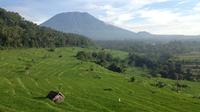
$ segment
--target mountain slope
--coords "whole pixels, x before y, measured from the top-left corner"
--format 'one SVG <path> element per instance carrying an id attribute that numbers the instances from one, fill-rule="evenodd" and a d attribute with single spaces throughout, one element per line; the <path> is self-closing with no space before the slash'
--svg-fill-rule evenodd
<path id="1" fill-rule="evenodd" d="M 91 39 L 98 40 L 103 40 L 122 39 L 128 39 L 132 38 L 132 39 L 137 37 L 137 34 L 133 32 L 105 23 L 105 22 L 99 20 L 91 15 L 87 13 L 75 12 L 69 12 L 65 13 L 61 13 L 56 15 L 40 25 L 48 27 L 61 31 L 69 33 L 76 33 L 84 35 L 91 38 Z"/>

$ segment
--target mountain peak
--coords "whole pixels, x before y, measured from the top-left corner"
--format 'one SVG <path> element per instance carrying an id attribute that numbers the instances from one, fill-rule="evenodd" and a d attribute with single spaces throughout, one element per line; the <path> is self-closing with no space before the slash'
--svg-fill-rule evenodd
<path id="1" fill-rule="evenodd" d="M 63 12 L 56 15 L 82 15 L 93 16 L 87 12 L 84 12 L 75 11 L 71 12 Z"/>
<path id="2" fill-rule="evenodd" d="M 144 31 L 141 31 L 136 34 L 143 35 L 152 35 L 148 32 Z"/>
<path id="3" fill-rule="evenodd" d="M 44 26 L 49 27 L 56 30 L 68 33 L 75 33 L 83 35 L 95 40 L 111 40 L 118 39 L 116 40 L 123 39 L 129 39 L 134 38 L 136 37 L 136 33 L 108 24 L 98 19 L 87 12 L 81 12 L 75 11 L 77 12 L 64 12 L 56 15 L 51 18 L 45 22 L 40 25 Z"/>

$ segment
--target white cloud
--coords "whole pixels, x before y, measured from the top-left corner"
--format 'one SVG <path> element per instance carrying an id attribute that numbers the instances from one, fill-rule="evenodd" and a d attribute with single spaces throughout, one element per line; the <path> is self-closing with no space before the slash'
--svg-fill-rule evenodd
<path id="1" fill-rule="evenodd" d="M 40 23 L 45 21 L 50 18 L 49 17 L 48 15 L 48 17 L 40 13 L 36 12 L 32 9 L 27 7 L 15 6 L 11 6 L 13 7 L 5 7 L 6 9 L 10 11 L 19 12 L 21 16 L 25 18 L 25 19 L 33 22 L 37 24 L 41 24 Z"/>
<path id="2" fill-rule="evenodd" d="M 200 33 L 200 3 L 195 6 L 190 12 L 190 13 L 186 14 L 183 12 L 176 12 L 172 10 L 162 9 L 148 9 L 144 7 L 145 5 L 150 4 L 157 2 L 164 2 L 168 0 L 143 0 L 139 1 L 135 0 L 132 0 L 130 4 L 125 7 L 121 8 L 117 8 L 110 6 L 106 6 L 105 10 L 106 14 L 106 16 L 101 17 L 101 19 L 108 22 L 113 24 L 124 28 L 127 29 L 138 32 L 141 31 L 147 31 L 156 34 L 174 34 L 195 35 L 199 35 Z M 139 18 L 143 21 L 139 23 L 137 22 L 133 23 L 135 18 Z M 130 10 L 131 5 L 138 5 L 138 7 L 136 8 L 131 8 Z"/>
<path id="3" fill-rule="evenodd" d="M 130 0 L 130 4 L 134 7 L 137 8 L 141 8 L 145 6 L 146 5 L 150 4 L 164 2 L 169 1 L 171 0 Z"/>
<path id="4" fill-rule="evenodd" d="M 182 15 L 181 13 L 177 13 L 172 11 L 166 10 L 153 10 L 143 9 L 145 10 L 138 11 L 140 17 L 145 19 L 142 24 L 134 23 L 133 23 L 123 27 L 127 27 L 130 29 L 138 31 L 144 30 L 152 33 L 159 34 L 175 34 L 196 35 L 200 34 L 200 27 L 199 29 L 200 23 L 200 14 L 192 14 Z"/>
<path id="5" fill-rule="evenodd" d="M 89 4 L 88 7 L 91 10 L 105 12 L 105 14 L 103 15 L 99 15 L 99 17 L 100 19 L 112 24 L 114 24 L 120 26 L 123 24 L 124 24 L 129 21 L 130 21 L 135 18 L 136 14 L 136 13 L 138 10 L 138 9 L 142 8 L 146 5 L 156 3 L 168 1 L 170 0 L 127 0 L 122 3 L 123 5 L 121 5 L 117 7 L 115 7 L 112 5 L 119 1 L 120 0 L 110 0 L 109 2 L 107 5 L 101 5 L 95 4 L 95 1 L 93 4 Z M 108 0 L 101 0 L 105 2 Z M 111 4 L 109 4 L 109 3 L 113 3 Z"/>
<path id="6" fill-rule="evenodd" d="M 116 8 L 110 5 L 106 5 L 98 6 L 93 4 L 93 5 L 88 6 L 93 10 L 99 12 L 97 11 L 104 12 L 104 14 L 98 16 L 100 19 L 109 23 L 118 25 L 132 20 L 134 17 L 132 13 L 127 9 L 120 8 Z"/>
<path id="7" fill-rule="evenodd" d="M 188 0 L 181 0 L 177 3 L 180 5 L 184 4 L 188 2 Z"/>
<path id="8" fill-rule="evenodd" d="M 194 11 L 198 11 L 196 12 L 200 13 L 200 2 L 194 7 Z"/>
<path id="9" fill-rule="evenodd" d="M 160 11 L 162 10 L 155 10 L 143 9 L 145 10 L 138 11 L 140 17 L 142 18 L 146 18 L 146 20 L 148 23 L 155 24 L 165 25 L 169 24 L 173 22 L 178 22 L 179 20 L 178 18 L 180 14 L 171 12 L 172 11 L 164 10 Z"/>

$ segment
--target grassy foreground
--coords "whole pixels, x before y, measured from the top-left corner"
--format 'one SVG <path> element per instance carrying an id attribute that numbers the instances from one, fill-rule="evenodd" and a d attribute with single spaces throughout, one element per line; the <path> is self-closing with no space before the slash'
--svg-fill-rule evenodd
<path id="1" fill-rule="evenodd" d="M 60 48 L 53 52 L 50 52 L 45 49 L 28 49 L 6 50 L 0 51 L 0 112 L 17 112 L 21 111 L 28 112 L 200 112 L 200 99 L 191 98 L 200 94 L 200 87 L 198 82 L 190 82 L 184 81 L 189 87 L 178 93 L 172 91 L 170 86 L 175 82 L 171 80 L 154 78 L 151 79 L 139 76 L 147 73 L 141 69 L 135 68 L 128 71 L 124 74 L 114 73 L 100 66 L 90 62 L 82 62 L 74 57 L 79 50 L 88 50 L 90 49 L 70 48 Z M 66 96 L 64 103 L 60 104 L 56 104 L 47 99 L 41 98 L 47 95 L 50 90 L 59 90 Z M 156 81 L 154 80 L 160 80 L 170 85 L 164 88 L 157 88 L 150 85 Z M 118 51 L 109 51 L 116 56 L 125 57 L 126 53 Z M 130 76 L 134 75 L 136 79 L 135 82 L 129 82 Z"/>

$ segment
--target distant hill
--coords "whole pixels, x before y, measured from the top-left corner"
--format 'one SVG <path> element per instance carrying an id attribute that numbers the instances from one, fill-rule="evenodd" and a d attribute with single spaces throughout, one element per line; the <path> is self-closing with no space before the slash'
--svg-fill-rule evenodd
<path id="1" fill-rule="evenodd" d="M 89 40 L 89 39 L 83 36 L 75 34 L 68 34 L 53 30 L 53 29 L 48 28 L 39 26 L 31 22 L 27 21 L 23 18 L 17 13 L 11 12 L 9 12 L 1 8 L 0 9 L 0 47 L 15 47 L 13 48 L 22 47 L 54 47 L 73 46 L 86 46 L 93 43 Z"/>
<path id="2" fill-rule="evenodd" d="M 45 22 L 40 25 L 43 26 L 49 27 L 56 30 L 68 33 L 75 33 L 83 35 L 88 37 L 94 40 L 115 40 L 134 39 L 153 39 L 163 41 L 177 40 L 186 39 L 196 38 L 200 37 L 200 36 L 194 36 L 174 35 L 154 35 L 144 31 L 140 32 L 137 33 L 120 28 L 104 22 L 96 18 L 88 13 L 82 12 L 67 12 L 65 13 L 61 13 L 54 16 Z"/>

